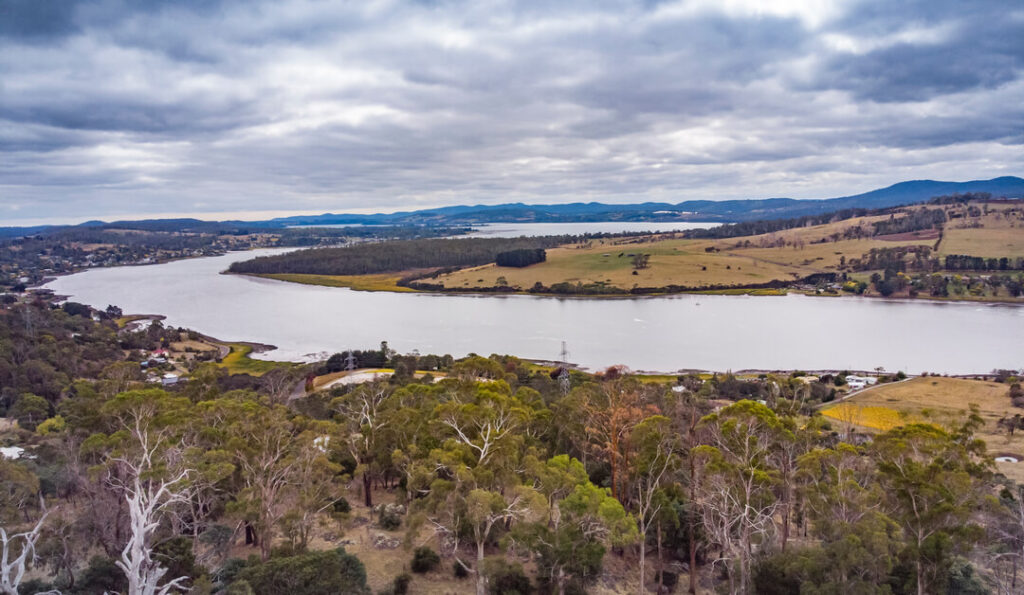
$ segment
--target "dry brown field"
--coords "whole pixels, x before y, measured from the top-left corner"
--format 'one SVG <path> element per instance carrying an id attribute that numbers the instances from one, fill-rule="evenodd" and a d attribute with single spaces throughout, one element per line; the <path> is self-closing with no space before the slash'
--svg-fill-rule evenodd
<path id="1" fill-rule="evenodd" d="M 1009 388 L 1007 384 L 967 379 L 929 376 L 915 378 L 902 382 L 880 385 L 866 390 L 825 411 L 847 404 L 865 408 L 862 414 L 838 415 L 839 419 L 833 418 L 838 425 L 848 422 L 868 431 L 879 431 L 875 420 L 884 421 L 884 410 L 894 411 L 906 422 L 929 422 L 945 427 L 962 423 L 972 404 L 977 405 L 984 424 L 977 436 L 986 442 L 989 453 L 995 456 L 1006 454 L 1017 456 L 1021 463 L 997 463 L 998 470 L 1016 481 L 1024 481 L 1024 432 L 1018 431 L 1012 437 L 996 425 L 999 419 L 1016 414 L 1024 414 L 1024 410 L 1013 407 L 1008 396 Z"/>

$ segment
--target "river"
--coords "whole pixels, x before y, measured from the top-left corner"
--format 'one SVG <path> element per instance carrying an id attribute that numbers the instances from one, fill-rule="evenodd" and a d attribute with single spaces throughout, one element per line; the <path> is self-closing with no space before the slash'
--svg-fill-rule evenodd
<path id="1" fill-rule="evenodd" d="M 363 292 L 220 274 L 232 262 L 279 250 L 263 250 L 151 265 L 96 269 L 58 278 L 45 287 L 97 308 L 118 304 L 126 313 L 164 314 L 168 324 L 191 328 L 224 340 L 261 342 L 278 346 L 263 357 L 281 360 L 304 360 L 351 348 L 371 348 L 386 340 L 397 351 L 456 355 L 504 353 L 530 358 L 556 359 L 565 340 L 571 361 L 593 370 L 620 363 L 633 369 L 671 372 L 680 369 L 729 370 L 754 369 L 875 369 L 962 374 L 1024 367 L 1024 306 L 845 298 L 717 296 L 698 295 L 605 299 Z"/>

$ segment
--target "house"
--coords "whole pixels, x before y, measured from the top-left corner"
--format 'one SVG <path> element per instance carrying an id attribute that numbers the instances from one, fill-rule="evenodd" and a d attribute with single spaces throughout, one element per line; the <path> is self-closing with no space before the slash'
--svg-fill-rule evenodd
<path id="1" fill-rule="evenodd" d="M 179 381 L 179 377 L 177 374 L 168 372 L 164 374 L 161 381 L 163 386 L 167 386 L 174 385 Z"/>
<path id="2" fill-rule="evenodd" d="M 865 388 L 868 386 L 876 384 L 878 379 L 874 377 L 852 375 L 848 375 L 844 378 L 851 390 L 860 390 Z"/>

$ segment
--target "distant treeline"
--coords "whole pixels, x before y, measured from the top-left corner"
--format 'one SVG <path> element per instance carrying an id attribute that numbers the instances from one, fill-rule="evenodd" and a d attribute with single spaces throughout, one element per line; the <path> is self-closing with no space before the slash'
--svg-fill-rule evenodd
<path id="1" fill-rule="evenodd" d="M 949 195 L 935 196 L 928 201 L 929 204 L 943 205 L 958 204 L 966 203 L 972 201 L 986 201 L 992 199 L 992 194 L 988 192 L 966 192 L 964 193 L 956 193 Z"/>
<path id="2" fill-rule="evenodd" d="M 933 255 L 933 250 L 926 246 L 895 246 L 897 247 L 874 248 L 859 259 L 850 259 L 849 264 L 852 271 L 868 271 L 877 270 L 897 272 L 983 271 L 1011 271 L 1024 270 L 1024 258 L 1016 257 L 981 257 L 966 255 L 947 255 L 941 260 Z"/>
<path id="3" fill-rule="evenodd" d="M 817 215 L 808 215 L 795 218 L 752 221 L 726 224 L 708 229 L 695 229 L 684 232 L 684 237 L 696 239 L 721 239 L 766 234 L 791 229 L 825 224 L 860 217 L 890 213 L 894 209 L 874 209 L 853 208 Z"/>
<path id="4" fill-rule="evenodd" d="M 1009 257 L 991 258 L 987 258 L 964 255 L 946 255 L 944 262 L 945 271 L 996 271 L 1019 270 L 1024 269 L 1024 258 L 1013 258 Z"/>
<path id="5" fill-rule="evenodd" d="M 888 220 L 873 222 L 874 235 L 889 235 L 931 229 L 946 222 L 947 218 L 943 209 L 929 209 L 925 208 L 908 212 L 905 216 L 897 218 L 892 214 Z"/>
<path id="6" fill-rule="evenodd" d="M 424 239 L 365 244 L 343 247 L 304 250 L 279 255 L 262 257 L 232 264 L 229 270 L 235 273 L 260 274 L 280 274 L 356 275 L 393 272 L 415 269 L 476 266 L 495 262 L 498 254 L 525 249 L 532 250 L 550 248 L 577 240 L 578 236 L 549 236 L 545 237 L 438 239 Z"/>
<path id="7" fill-rule="evenodd" d="M 560 282 L 547 286 L 539 281 L 525 291 L 529 293 L 547 295 L 602 295 L 615 296 L 665 294 L 692 292 L 710 292 L 714 291 L 782 289 L 801 284 L 815 284 L 821 282 L 829 283 L 845 280 L 845 275 L 838 273 L 815 273 L 803 278 L 791 280 L 773 280 L 768 282 L 732 285 L 724 284 L 715 284 L 687 286 L 673 284 L 662 286 L 635 287 L 628 289 L 618 287 L 602 282 L 589 283 L 575 282 Z M 419 290 L 452 293 L 465 293 L 466 289 L 412 279 L 404 279 L 399 285 Z M 471 288 L 473 293 L 518 293 L 521 289 L 504 284 L 503 286 L 478 287 Z"/>
<path id="8" fill-rule="evenodd" d="M 855 218 L 890 214 L 890 220 L 873 223 L 873 235 L 885 235 L 930 229 L 947 221 L 943 209 L 931 209 L 909 210 L 899 218 L 901 206 L 882 209 L 853 208 L 817 215 L 809 215 L 796 218 L 754 221 L 726 224 L 708 229 L 695 229 L 684 232 L 684 237 L 696 239 L 722 239 L 767 234 L 792 229 L 826 224 Z"/>

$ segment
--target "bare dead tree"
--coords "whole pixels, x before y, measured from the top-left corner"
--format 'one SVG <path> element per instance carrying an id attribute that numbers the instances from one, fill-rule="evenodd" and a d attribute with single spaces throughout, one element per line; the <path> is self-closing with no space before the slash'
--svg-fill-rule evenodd
<path id="1" fill-rule="evenodd" d="M 40 536 L 43 525 L 48 515 L 48 511 L 44 511 L 42 515 L 30 531 L 9 535 L 4 527 L 0 526 L 0 571 L 0 591 L 6 595 L 18 595 L 18 588 L 28 568 L 36 562 L 36 553 L 35 546 Z"/>

